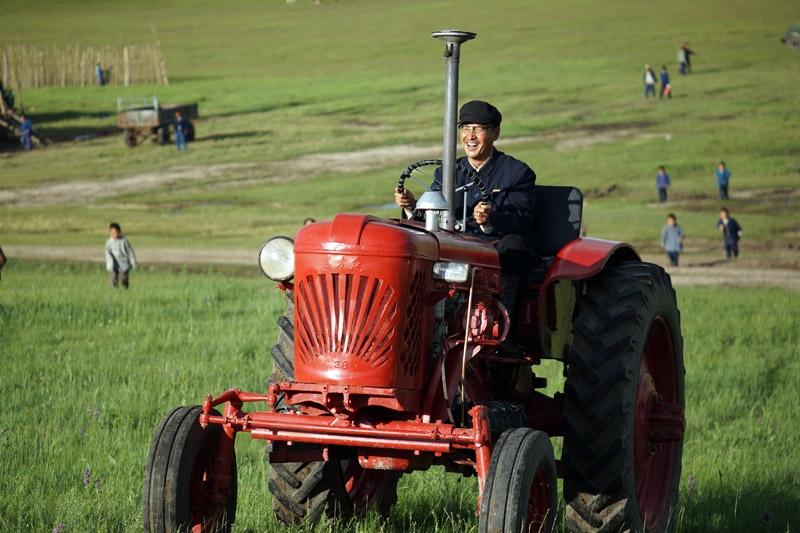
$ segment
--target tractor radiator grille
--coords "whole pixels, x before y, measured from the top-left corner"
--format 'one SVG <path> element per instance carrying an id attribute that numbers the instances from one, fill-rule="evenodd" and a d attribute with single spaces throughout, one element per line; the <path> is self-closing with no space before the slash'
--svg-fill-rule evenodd
<path id="1" fill-rule="evenodd" d="M 322 355 L 331 353 L 352 354 L 358 357 L 365 363 L 374 368 L 382 366 L 389 362 L 392 352 L 398 306 L 395 290 L 384 280 L 368 276 L 349 274 L 319 274 L 302 278 L 296 286 L 297 320 L 295 335 L 299 358 L 307 364 Z"/>
<path id="2" fill-rule="evenodd" d="M 406 310 L 406 321 L 407 325 L 404 331 L 403 338 L 405 344 L 403 352 L 400 357 L 402 369 L 405 376 L 416 376 L 419 368 L 420 350 L 418 345 L 422 335 L 423 305 L 425 301 L 425 288 L 424 277 L 421 272 L 417 272 L 410 289 L 410 298 Z"/>

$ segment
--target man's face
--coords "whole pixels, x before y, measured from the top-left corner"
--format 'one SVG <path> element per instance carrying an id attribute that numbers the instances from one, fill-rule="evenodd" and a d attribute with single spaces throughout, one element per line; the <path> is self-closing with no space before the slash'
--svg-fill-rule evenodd
<path id="1" fill-rule="evenodd" d="M 668 217 L 667 220 L 668 225 L 673 226 L 676 224 L 676 220 L 673 218 L 672 217 Z"/>
<path id="2" fill-rule="evenodd" d="M 474 124 L 465 124 L 460 127 L 460 140 L 468 158 L 471 160 L 482 162 L 487 160 L 493 151 L 493 143 L 498 139 L 500 131 L 500 127 L 489 126 Z M 486 132 L 480 133 L 477 131 L 484 128 Z"/>
<path id="3" fill-rule="evenodd" d="M 720 211 L 720 218 L 725 219 L 729 218 L 728 217 L 728 213 L 727 212 L 723 210 L 724 211 Z"/>
<path id="4" fill-rule="evenodd" d="M 109 233 L 110 237 L 116 240 L 117 239 L 119 239 L 120 235 L 120 231 L 115 228 L 111 228 L 109 231 Z"/>

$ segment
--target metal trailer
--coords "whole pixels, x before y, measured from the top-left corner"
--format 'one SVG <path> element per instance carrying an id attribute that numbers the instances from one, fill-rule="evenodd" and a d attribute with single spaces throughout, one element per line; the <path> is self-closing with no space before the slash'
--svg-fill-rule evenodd
<path id="1" fill-rule="evenodd" d="M 147 97 L 141 97 L 117 98 L 118 120 L 118 126 L 124 130 L 124 141 L 126 146 L 133 148 L 143 140 L 150 139 L 160 145 L 164 145 L 170 142 L 169 126 L 174 122 L 175 113 L 179 112 L 190 121 L 198 117 L 198 107 L 196 103 L 186 104 L 160 104 L 156 95 Z M 186 140 L 191 141 L 194 137 L 194 127 L 189 121 L 189 129 L 186 133 Z"/>

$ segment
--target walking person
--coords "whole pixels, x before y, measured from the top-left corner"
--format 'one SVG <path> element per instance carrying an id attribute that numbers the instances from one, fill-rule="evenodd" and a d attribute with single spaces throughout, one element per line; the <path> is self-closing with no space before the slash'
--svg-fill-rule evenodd
<path id="1" fill-rule="evenodd" d="M 723 200 L 728 200 L 728 191 L 730 176 L 730 171 L 727 169 L 724 161 L 720 161 L 717 170 L 715 171 L 719 193 L 719 198 Z"/>
<path id="2" fill-rule="evenodd" d="M 671 184 L 669 175 L 665 171 L 665 166 L 660 166 L 657 173 L 656 180 L 656 186 L 658 191 L 659 197 L 659 201 L 663 203 L 667 201 L 667 189 Z"/>
<path id="3" fill-rule="evenodd" d="M 723 207 L 720 212 L 720 218 L 717 223 L 717 229 L 723 233 L 724 245 L 727 258 L 738 257 L 738 242 L 743 232 L 741 227 L 736 220 L 729 216 L 728 208 Z"/>
<path id="4" fill-rule="evenodd" d="M 22 121 L 20 127 L 20 141 L 25 151 L 30 151 L 32 147 L 31 137 L 33 129 L 32 121 L 23 113 L 20 117 Z"/>
<path id="5" fill-rule="evenodd" d="M 671 213 L 667 216 L 667 223 L 662 230 L 661 239 L 661 246 L 665 249 L 672 266 L 678 266 L 679 255 L 683 248 L 684 234 L 683 230 L 677 223 L 676 216 Z"/>
<path id="6" fill-rule="evenodd" d="M 662 68 L 659 74 L 661 83 L 660 88 L 660 98 L 663 99 L 665 93 L 670 100 L 671 98 L 671 88 L 669 75 L 667 69 L 665 65 L 662 65 Z"/>
<path id="7" fill-rule="evenodd" d="M 176 148 L 179 152 L 182 148 L 185 152 L 187 150 L 186 137 L 186 133 L 188 129 L 188 121 L 180 112 L 176 112 L 174 124 Z"/>
<path id="8" fill-rule="evenodd" d="M 655 92 L 656 76 L 650 65 L 646 63 L 643 77 L 644 87 L 645 85 L 644 94 L 644 98 L 648 98 L 648 95 L 652 93 L 652 95 L 655 99 Z"/>
<path id="9" fill-rule="evenodd" d="M 121 233 L 121 229 L 119 223 L 111 223 L 109 227 L 109 238 L 106 243 L 105 247 L 106 261 L 106 268 L 110 275 L 109 280 L 110 286 L 115 289 L 120 283 L 125 290 L 129 285 L 129 271 L 136 267 L 136 258 L 132 247 L 128 240 Z"/>
<path id="10" fill-rule="evenodd" d="M 105 85 L 104 78 L 104 74 L 99 61 L 96 65 L 95 69 L 95 73 L 98 85 L 101 86 Z"/>

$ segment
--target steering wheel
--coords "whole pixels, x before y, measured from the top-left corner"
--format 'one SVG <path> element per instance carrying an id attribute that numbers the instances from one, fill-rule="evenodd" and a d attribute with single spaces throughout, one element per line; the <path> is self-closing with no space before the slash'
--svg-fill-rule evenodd
<path id="1" fill-rule="evenodd" d="M 426 166 L 441 166 L 444 162 L 439 159 L 428 159 L 415 162 L 408 166 L 401 174 L 398 181 L 397 191 L 402 194 L 404 190 L 404 184 L 406 179 L 410 177 L 412 172 L 417 169 Z M 481 196 L 481 203 L 485 204 L 489 202 L 489 195 L 485 186 L 476 172 L 475 173 L 472 169 L 461 164 L 457 164 L 455 169 L 462 172 L 470 178 L 475 185 L 479 188 Z M 431 190 L 429 187 L 416 180 L 411 178 L 422 186 L 427 191 Z M 412 209 L 412 217 L 417 213 L 416 209 Z"/>

